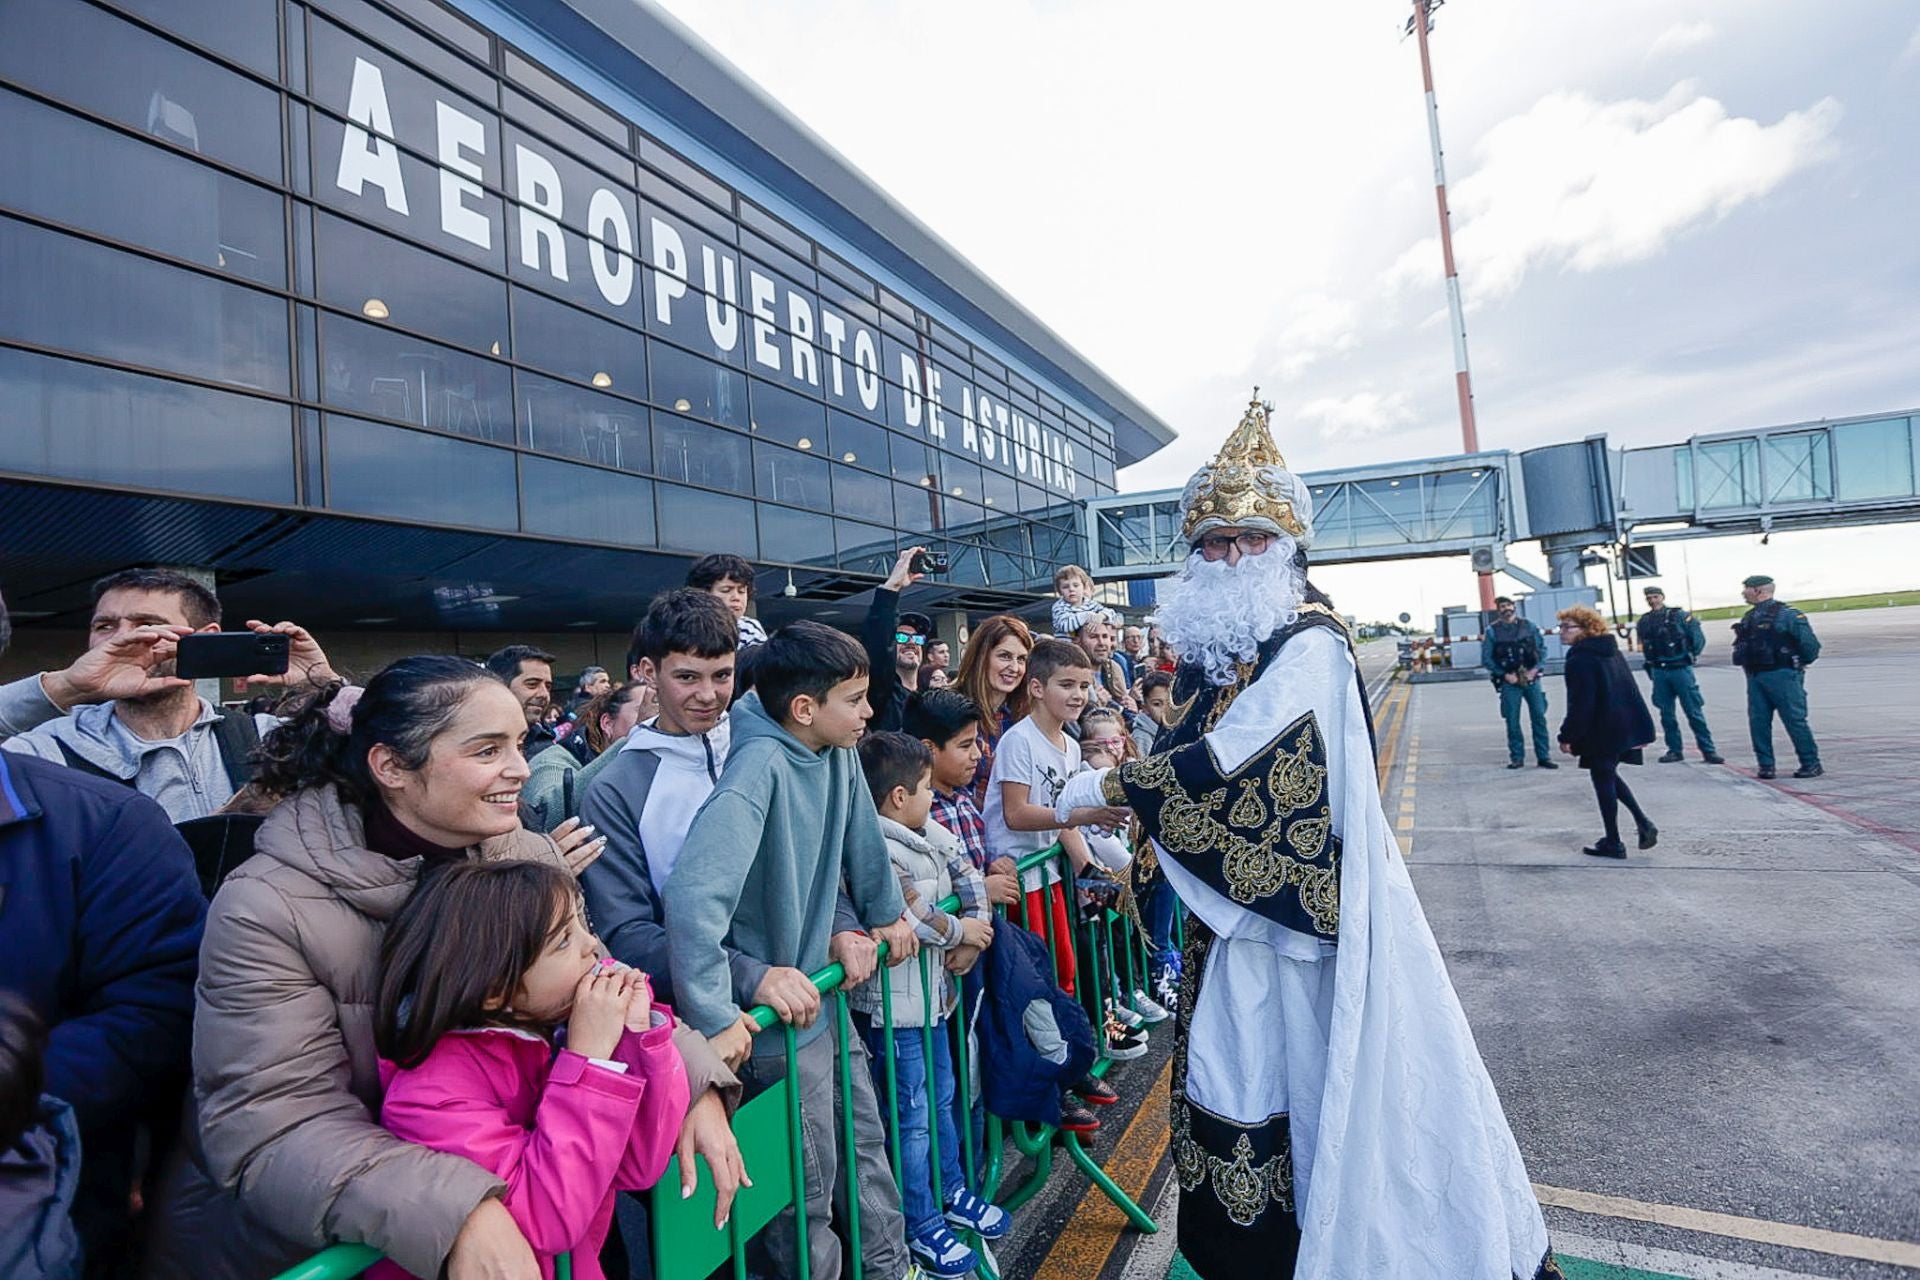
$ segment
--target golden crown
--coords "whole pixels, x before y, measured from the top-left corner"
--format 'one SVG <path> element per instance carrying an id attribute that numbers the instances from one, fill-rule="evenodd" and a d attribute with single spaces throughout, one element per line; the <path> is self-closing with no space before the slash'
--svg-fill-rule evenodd
<path id="1" fill-rule="evenodd" d="M 1183 535 L 1190 542 L 1214 528 L 1229 527 L 1264 528 L 1272 532 L 1284 532 L 1299 540 L 1308 532 L 1287 494 L 1269 477 L 1267 468 L 1284 469 L 1286 464 L 1270 433 L 1271 405 L 1258 399 L 1258 387 L 1240 422 L 1211 462 L 1189 481 Z"/>

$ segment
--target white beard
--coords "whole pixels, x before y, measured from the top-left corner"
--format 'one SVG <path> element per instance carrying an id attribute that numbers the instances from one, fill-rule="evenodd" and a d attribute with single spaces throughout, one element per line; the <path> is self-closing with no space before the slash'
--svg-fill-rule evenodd
<path id="1" fill-rule="evenodd" d="M 1201 665 L 1210 684 L 1223 687 L 1236 679 L 1236 663 L 1254 660 L 1259 645 L 1280 629 L 1296 621 L 1305 590 L 1305 577 L 1293 564 L 1297 546 L 1292 538 L 1279 534 L 1262 555 L 1244 556 L 1232 567 L 1225 560 L 1208 562 L 1198 551 L 1191 553 L 1181 574 L 1162 585 L 1155 621 L 1180 659 Z"/>

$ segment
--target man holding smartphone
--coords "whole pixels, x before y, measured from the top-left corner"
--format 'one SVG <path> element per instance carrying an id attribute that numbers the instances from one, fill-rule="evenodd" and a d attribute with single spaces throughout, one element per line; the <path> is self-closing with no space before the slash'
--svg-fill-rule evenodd
<path id="1" fill-rule="evenodd" d="M 250 774 L 248 757 L 261 734 L 278 724 L 273 715 L 228 714 L 197 694 L 192 682 L 175 676 L 174 655 L 180 636 L 220 632 L 221 608 L 216 595 L 194 579 L 170 569 L 129 569 L 96 581 L 87 655 L 65 671 L 27 678 L 0 688 L 0 722 L 17 730 L 0 747 L 62 764 L 125 784 L 156 801 L 175 824 L 221 810 Z M 321 682 L 336 678 L 317 642 L 298 624 L 248 621 L 250 631 L 288 636 L 288 683 Z"/>
<path id="2" fill-rule="evenodd" d="M 914 567 L 926 548 L 915 546 L 901 551 L 888 578 L 876 591 L 861 633 L 869 662 L 869 684 L 867 698 L 873 713 L 866 731 L 900 730 L 907 697 L 918 687 L 918 675 L 932 627 L 931 620 L 924 614 L 899 609 L 900 593 L 925 575 Z"/>

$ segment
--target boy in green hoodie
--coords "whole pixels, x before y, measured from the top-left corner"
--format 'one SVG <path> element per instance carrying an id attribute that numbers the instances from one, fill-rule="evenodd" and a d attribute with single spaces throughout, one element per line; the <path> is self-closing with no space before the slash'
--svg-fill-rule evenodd
<path id="1" fill-rule="evenodd" d="M 873 976 L 877 941 L 888 942 L 892 964 L 912 957 L 919 949 L 854 747 L 869 717 L 866 652 L 851 637 L 820 624 L 799 621 L 778 629 L 755 653 L 754 688 L 731 709 L 732 747 L 718 785 L 694 818 L 662 895 L 679 1015 L 731 1057 L 752 1026 L 734 1000 L 726 947 L 802 976 L 839 961 L 851 987 Z M 800 1092 L 810 1273 L 817 1280 L 837 1280 L 842 1271 L 841 1247 L 830 1220 L 840 1153 L 834 1047 L 816 990 L 803 980 L 772 1002 L 776 1012 L 796 1029 L 796 1086 Z M 852 1181 L 859 1194 L 864 1277 L 874 1280 L 908 1276 L 911 1262 L 864 1045 L 851 1036 L 854 1143 Z M 762 1090 L 787 1075 L 783 1035 L 773 1030 L 756 1037 L 742 1077 L 750 1091 Z M 785 1276 L 799 1274 L 791 1208 L 778 1218 L 767 1242 L 776 1269 Z"/>

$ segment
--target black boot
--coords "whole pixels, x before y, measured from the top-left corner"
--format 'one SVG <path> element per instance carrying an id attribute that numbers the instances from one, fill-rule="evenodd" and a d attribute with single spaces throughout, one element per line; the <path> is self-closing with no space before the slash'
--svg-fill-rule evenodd
<path id="1" fill-rule="evenodd" d="M 1550 758 L 1542 758 L 1537 761 L 1538 767 L 1551 770 L 1559 768 L 1558 764 Z"/>
<path id="2" fill-rule="evenodd" d="M 1521 769 L 1525 767 L 1523 761 L 1517 760 L 1509 762 L 1506 767 L 1510 770 Z"/>
<path id="3" fill-rule="evenodd" d="M 1650 821 L 1637 823 L 1638 838 L 1637 847 L 1641 850 L 1647 850 L 1656 846 L 1659 833 L 1657 826 Z"/>
<path id="4" fill-rule="evenodd" d="M 1717 765 L 1725 763 L 1724 758 L 1717 754 L 1703 752 L 1703 761 L 1708 764 Z"/>
<path id="5" fill-rule="evenodd" d="M 1591 856 L 1625 859 L 1627 855 L 1624 843 L 1618 840 L 1611 840 L 1603 839 L 1595 845 L 1582 848 L 1582 853 Z"/>
<path id="6" fill-rule="evenodd" d="M 1804 779 L 1824 776 L 1824 770 L 1821 764 L 1806 765 L 1795 771 L 1792 777 Z"/>
<path id="7" fill-rule="evenodd" d="M 1678 751 L 1670 750 L 1658 758 L 1658 763 L 1684 762 L 1684 754 Z"/>
<path id="8" fill-rule="evenodd" d="M 1776 769 L 1772 766 L 1760 766 L 1756 771 L 1756 777 L 1763 780 L 1770 780 L 1776 778 Z"/>

